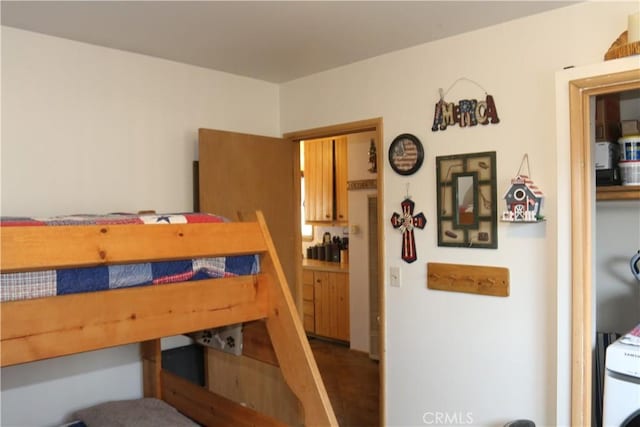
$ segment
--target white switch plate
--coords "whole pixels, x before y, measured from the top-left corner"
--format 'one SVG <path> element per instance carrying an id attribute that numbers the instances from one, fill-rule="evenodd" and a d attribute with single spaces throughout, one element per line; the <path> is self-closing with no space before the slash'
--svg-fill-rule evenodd
<path id="1" fill-rule="evenodd" d="M 400 271 L 399 267 L 390 267 L 390 286 L 395 287 L 400 287 L 401 280 L 400 279 Z"/>

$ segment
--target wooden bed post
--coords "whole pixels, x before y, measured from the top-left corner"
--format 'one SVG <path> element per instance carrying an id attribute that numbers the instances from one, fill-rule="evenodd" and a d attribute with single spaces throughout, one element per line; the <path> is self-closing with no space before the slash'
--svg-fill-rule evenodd
<path id="1" fill-rule="evenodd" d="M 143 393 L 144 397 L 152 397 L 160 399 L 162 398 L 162 393 L 161 372 L 162 368 L 161 347 L 161 339 L 155 339 L 153 340 L 145 341 L 140 343 L 141 354 L 143 365 Z"/>
<path id="2" fill-rule="evenodd" d="M 288 385 L 301 402 L 304 409 L 305 426 L 339 426 L 336 418 L 301 322 L 299 318 L 284 274 L 282 270 L 262 212 L 257 211 L 256 215 L 264 236 L 268 251 L 261 261 L 261 271 L 270 279 L 270 304 L 266 321 L 267 328 L 283 375 Z"/>

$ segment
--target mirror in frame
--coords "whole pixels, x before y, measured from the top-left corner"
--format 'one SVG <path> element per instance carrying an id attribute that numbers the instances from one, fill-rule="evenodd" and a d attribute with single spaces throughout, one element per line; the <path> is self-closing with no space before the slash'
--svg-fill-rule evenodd
<path id="1" fill-rule="evenodd" d="M 496 249 L 497 245 L 497 225 L 496 152 L 482 152 L 477 153 L 443 156 L 436 157 L 437 182 L 438 228 L 438 246 L 447 246 Z"/>

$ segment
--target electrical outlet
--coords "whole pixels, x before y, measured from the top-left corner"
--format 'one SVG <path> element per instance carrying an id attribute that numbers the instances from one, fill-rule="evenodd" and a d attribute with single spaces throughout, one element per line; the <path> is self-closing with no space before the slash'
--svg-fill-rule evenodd
<path id="1" fill-rule="evenodd" d="M 390 286 L 395 287 L 400 287 L 401 282 L 400 277 L 400 271 L 399 267 L 390 267 Z"/>

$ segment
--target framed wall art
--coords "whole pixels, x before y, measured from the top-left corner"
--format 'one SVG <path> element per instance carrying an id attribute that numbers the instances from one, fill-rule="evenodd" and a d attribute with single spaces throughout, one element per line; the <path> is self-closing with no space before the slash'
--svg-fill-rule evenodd
<path id="1" fill-rule="evenodd" d="M 496 249 L 497 245 L 497 204 L 496 175 L 496 152 L 482 152 L 477 153 L 443 156 L 436 157 L 437 191 L 438 246 L 445 246 Z"/>
<path id="2" fill-rule="evenodd" d="M 414 135 L 406 133 L 398 136 L 391 143 L 388 154 L 390 166 L 397 173 L 401 175 L 412 175 L 420 169 L 424 159 L 424 151 L 421 141 Z"/>

